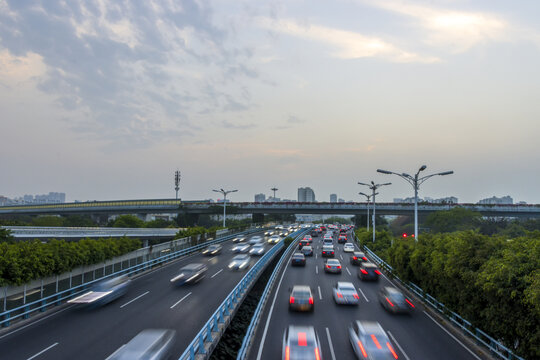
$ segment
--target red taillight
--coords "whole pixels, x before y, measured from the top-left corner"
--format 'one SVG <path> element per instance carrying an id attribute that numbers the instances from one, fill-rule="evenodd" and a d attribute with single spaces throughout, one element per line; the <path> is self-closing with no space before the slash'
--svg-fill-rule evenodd
<path id="1" fill-rule="evenodd" d="M 355 256 L 353 256 L 353 260 L 357 260 L 358 258 Z"/>
<path id="2" fill-rule="evenodd" d="M 386 343 L 386 344 L 388 348 L 392 354 L 395 359 L 398 359 L 398 356 L 389 342 Z"/>
<path id="3" fill-rule="evenodd" d="M 325 265 L 327 266 L 325 267 L 330 269 L 332 267 L 329 265 Z"/>
<path id="4" fill-rule="evenodd" d="M 386 300 L 393 308 L 394 304 L 387 298 L 389 297 L 386 297 Z"/>
<path id="5" fill-rule="evenodd" d="M 316 360 L 320 360 L 320 356 L 319 349 L 317 348 L 315 348 L 315 354 Z"/>
<path id="6" fill-rule="evenodd" d="M 374 270 L 375 274 L 380 275 L 381 275 L 381 272 L 378 270 Z"/>
<path id="7" fill-rule="evenodd" d="M 364 269 L 359 270 L 361 271 L 361 273 L 366 275 L 369 273 Z"/>
<path id="8" fill-rule="evenodd" d="M 310 297 L 309 300 L 309 304 L 313 305 L 314 303 L 313 297 Z"/>
<path id="9" fill-rule="evenodd" d="M 374 343 L 378 349 L 381 349 L 382 348 L 375 335 L 373 334 L 372 333 L 371 337 Z"/>
<path id="10" fill-rule="evenodd" d="M 331 252 L 332 255 L 334 255 L 334 252 Z"/>
<path id="11" fill-rule="evenodd" d="M 337 294 L 338 298 L 343 298 L 343 295 L 342 294 L 338 292 Z"/>
<path id="12" fill-rule="evenodd" d="M 361 351 L 363 356 L 366 358 L 367 358 L 367 354 L 360 340 L 357 343 Z M 287 358 L 288 360 L 288 357 Z"/>
<path id="13" fill-rule="evenodd" d="M 289 301 L 291 305 L 292 304 L 294 303 L 294 297 L 291 296 Z"/>
<path id="14" fill-rule="evenodd" d="M 307 346 L 307 336 L 305 332 L 299 332 L 298 335 L 298 346 Z"/>
<path id="15" fill-rule="evenodd" d="M 358 294 L 354 294 L 353 296 L 355 299 L 359 299 L 359 295 Z"/>
<path id="16" fill-rule="evenodd" d="M 407 299 L 405 299 L 408 304 L 412 307 L 415 308 L 414 304 Z"/>
<path id="17" fill-rule="evenodd" d="M 368 259 L 364 256 L 362 259 L 365 261 L 368 261 Z"/>
<path id="18" fill-rule="evenodd" d="M 339 266 L 337 266 L 338 269 L 342 269 L 341 268 L 340 264 Z"/>
<path id="19" fill-rule="evenodd" d="M 288 360 L 290 359 L 290 350 L 289 346 L 286 346 L 285 353 L 285 359 Z"/>

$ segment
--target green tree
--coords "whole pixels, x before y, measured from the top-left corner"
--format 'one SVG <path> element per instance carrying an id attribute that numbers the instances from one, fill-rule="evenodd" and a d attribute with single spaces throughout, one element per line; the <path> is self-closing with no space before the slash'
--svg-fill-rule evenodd
<path id="1" fill-rule="evenodd" d="M 438 211 L 432 213 L 426 218 L 425 225 L 430 228 L 430 231 L 435 233 L 442 232 L 450 232 L 473 229 L 477 226 L 479 221 L 481 218 L 481 214 L 465 208 L 455 207 L 450 210 Z"/>
<path id="2" fill-rule="evenodd" d="M 47 216 L 39 216 L 35 218 L 31 221 L 33 226 L 54 227 L 63 227 L 64 225 L 64 218 L 57 216 L 45 215 Z"/>
<path id="3" fill-rule="evenodd" d="M 141 228 L 145 226 L 145 222 L 134 215 L 120 215 L 113 221 L 112 225 L 113 227 L 128 228 Z"/>
<path id="4" fill-rule="evenodd" d="M 9 229 L 1 228 L 0 229 L 0 242 L 11 241 L 13 241 L 14 238 L 10 230 Z"/>

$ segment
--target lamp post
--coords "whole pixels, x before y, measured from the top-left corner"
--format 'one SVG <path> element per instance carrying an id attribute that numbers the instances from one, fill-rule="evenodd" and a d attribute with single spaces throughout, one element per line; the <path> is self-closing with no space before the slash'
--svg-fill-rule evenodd
<path id="1" fill-rule="evenodd" d="M 373 238 L 373 242 L 375 242 L 375 238 L 376 220 L 375 215 L 376 217 L 375 202 L 375 198 L 378 193 L 375 191 L 382 186 L 391 185 L 391 183 L 376 184 L 372 181 L 371 180 L 371 184 L 369 184 L 358 182 L 358 184 L 367 186 L 372 190 L 373 206 L 372 218 Z"/>
<path id="2" fill-rule="evenodd" d="M 223 194 L 223 227 L 226 227 L 226 198 L 227 194 L 239 191 L 237 190 L 232 190 L 226 191 L 221 188 L 220 190 L 214 190 L 212 191 L 217 192 Z"/>
<path id="3" fill-rule="evenodd" d="M 359 192 L 360 195 L 364 195 L 367 199 L 367 230 L 369 233 L 369 206 L 370 200 L 372 197 L 372 195 L 368 195 L 362 192 Z M 377 195 L 378 193 L 374 194 Z"/>
<path id="4" fill-rule="evenodd" d="M 276 199 L 276 191 L 279 190 L 278 188 L 274 187 L 269 190 L 273 191 L 273 200 L 275 203 Z"/>
<path id="5" fill-rule="evenodd" d="M 423 177 L 419 177 L 420 172 L 424 171 L 427 167 L 426 165 L 422 165 L 414 176 L 414 177 L 406 173 L 402 173 L 400 174 L 395 172 L 379 169 L 377 169 L 377 172 L 385 174 L 393 174 L 398 176 L 404 179 L 413 186 L 415 196 L 414 205 L 414 211 L 415 231 L 414 233 L 415 241 L 418 241 L 418 194 L 419 186 L 428 179 L 434 176 L 440 175 L 441 176 L 449 175 L 455 173 L 452 171 L 447 171 L 428 175 Z"/>

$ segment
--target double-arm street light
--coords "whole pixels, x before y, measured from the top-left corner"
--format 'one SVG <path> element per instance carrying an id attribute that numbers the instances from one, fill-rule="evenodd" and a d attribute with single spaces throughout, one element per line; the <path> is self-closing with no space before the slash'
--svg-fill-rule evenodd
<path id="1" fill-rule="evenodd" d="M 370 199 L 371 199 L 373 195 L 368 195 L 362 192 L 359 192 L 359 194 L 365 196 L 367 200 L 367 230 L 369 233 L 369 209 Z M 378 195 L 378 193 L 375 193 L 375 195 Z"/>
<path id="2" fill-rule="evenodd" d="M 227 194 L 239 191 L 237 190 L 230 190 L 226 191 L 226 190 L 221 189 L 219 190 L 214 190 L 212 191 L 217 192 L 223 194 L 223 227 L 226 227 L 226 200 Z"/>
<path id="3" fill-rule="evenodd" d="M 376 227 L 375 221 L 376 223 L 375 216 L 376 216 L 375 209 L 375 198 L 378 193 L 376 193 L 376 190 L 382 186 L 391 185 L 391 183 L 376 184 L 372 181 L 371 180 L 371 184 L 369 184 L 358 182 L 358 184 L 367 186 L 372 190 L 373 206 L 372 220 L 373 236 L 373 242 L 375 242 L 375 231 Z"/>
<path id="4" fill-rule="evenodd" d="M 276 191 L 279 190 L 278 188 L 274 187 L 269 190 L 273 191 L 273 200 L 275 203 L 276 199 Z"/>
<path id="5" fill-rule="evenodd" d="M 418 239 L 418 194 L 419 186 L 428 179 L 434 176 L 441 175 L 439 176 L 449 175 L 455 173 L 452 171 L 447 171 L 428 175 L 423 177 L 419 177 L 420 172 L 424 171 L 427 167 L 426 165 L 422 165 L 414 176 L 414 177 L 406 173 L 402 173 L 400 174 L 395 172 L 379 169 L 377 169 L 377 172 L 385 174 L 393 174 L 398 176 L 404 179 L 412 185 L 414 189 L 415 195 L 414 205 L 414 209 L 415 233 L 414 231 L 415 241 L 419 240 Z"/>

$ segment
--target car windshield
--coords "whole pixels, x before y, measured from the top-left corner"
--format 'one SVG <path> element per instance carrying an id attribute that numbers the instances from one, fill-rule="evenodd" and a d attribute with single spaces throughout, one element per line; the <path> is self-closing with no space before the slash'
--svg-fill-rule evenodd
<path id="1" fill-rule="evenodd" d="M 354 286 L 351 284 L 339 284 L 338 288 L 342 291 L 356 291 Z"/>
<path id="2" fill-rule="evenodd" d="M 309 298 L 310 296 L 310 292 L 306 290 L 293 290 L 292 296 L 296 298 Z"/>
<path id="3" fill-rule="evenodd" d="M 327 263 L 328 265 L 335 266 L 340 265 L 339 261 L 334 259 L 330 259 L 332 260 L 328 260 Z"/>
<path id="4" fill-rule="evenodd" d="M 233 261 L 243 261 L 249 259 L 249 256 L 247 255 L 240 255 L 235 257 L 234 256 Z"/>
<path id="5" fill-rule="evenodd" d="M 298 259 L 303 259 L 304 257 L 304 255 L 300 253 L 295 253 L 293 256 L 293 258 Z"/>

